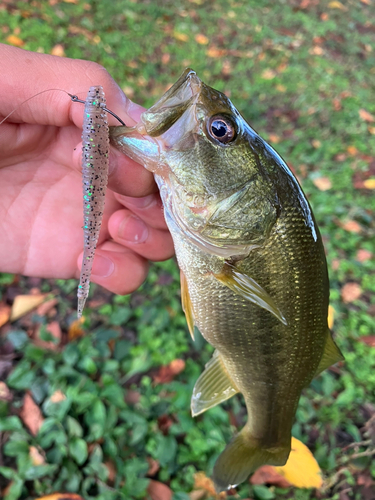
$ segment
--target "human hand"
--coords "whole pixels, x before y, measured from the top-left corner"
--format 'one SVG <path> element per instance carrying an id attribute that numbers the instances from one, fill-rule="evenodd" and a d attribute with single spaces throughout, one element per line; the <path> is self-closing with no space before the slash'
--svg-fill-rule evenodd
<path id="1" fill-rule="evenodd" d="M 83 105 L 75 103 L 63 92 L 51 91 L 38 96 L 19 107 L 0 128 L 0 271 L 49 278 L 79 278 L 83 247 L 83 212 L 81 166 L 81 139 L 83 116 Z M 103 222 L 93 267 L 92 280 L 115 293 L 124 294 L 134 291 L 145 279 L 148 268 L 148 260 L 165 260 L 173 255 L 173 244 L 164 220 L 161 203 L 152 174 L 138 164 L 111 148 L 109 162 L 109 178 Z M 22 102 L 37 93 L 50 88 L 61 89 L 85 99 L 90 85 L 102 85 L 107 99 L 107 108 L 119 115 L 128 126 L 138 121 L 143 108 L 129 101 L 105 69 L 93 62 L 43 55 L 0 44 L 0 54 L 2 62 L 0 105 L 0 121 Z M 117 124 L 116 120 L 109 117 L 110 125 Z"/>

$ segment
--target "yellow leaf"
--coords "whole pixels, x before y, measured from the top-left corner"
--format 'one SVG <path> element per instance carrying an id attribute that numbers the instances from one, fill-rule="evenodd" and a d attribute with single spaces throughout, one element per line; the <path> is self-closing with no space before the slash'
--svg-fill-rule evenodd
<path id="1" fill-rule="evenodd" d="M 267 69 L 263 71 L 261 75 L 263 79 L 269 80 L 274 78 L 276 76 L 276 72 L 274 70 L 270 69 Z"/>
<path id="2" fill-rule="evenodd" d="M 320 488 L 323 482 L 320 468 L 318 464 L 309 449 L 300 441 L 293 437 L 292 436 L 291 451 L 287 463 L 281 467 L 275 467 L 276 471 L 280 474 L 284 476 L 287 481 L 298 488 Z"/>
<path id="3" fill-rule="evenodd" d="M 184 42 L 188 41 L 189 38 L 187 34 L 181 33 L 175 31 L 173 35 L 175 39 L 179 41 Z"/>
<path id="4" fill-rule="evenodd" d="M 207 45 L 209 41 L 208 37 L 202 34 L 197 34 L 195 37 L 196 42 L 203 45 Z"/>
<path id="5" fill-rule="evenodd" d="M 68 340 L 71 341 L 83 336 L 85 332 L 82 328 L 82 326 L 84 322 L 84 317 L 82 317 L 78 319 L 74 321 L 73 321 L 69 328 L 68 333 Z"/>
<path id="6" fill-rule="evenodd" d="M 315 178 L 313 181 L 314 184 L 319 190 L 324 191 L 331 189 L 332 185 L 331 180 L 327 177 L 318 177 L 320 178 Z"/>
<path id="7" fill-rule="evenodd" d="M 335 309 L 330 305 L 329 304 L 328 313 L 328 325 L 329 329 L 332 329 L 334 323 Z"/>
<path id="8" fill-rule="evenodd" d="M 80 495 L 73 493 L 56 493 L 37 498 L 36 500 L 85 500 Z"/>
<path id="9" fill-rule="evenodd" d="M 33 465 L 36 466 L 44 465 L 45 463 L 45 459 L 44 457 L 35 446 L 30 446 L 29 451 L 29 456 L 31 460 Z"/>
<path id="10" fill-rule="evenodd" d="M 13 35 L 9 35 L 6 39 L 7 42 L 12 45 L 18 47 L 22 47 L 25 43 L 22 39 L 17 36 Z"/>
<path id="11" fill-rule="evenodd" d="M 64 48 L 61 44 L 57 44 L 52 48 L 51 52 L 51 56 L 52 55 L 60 57 L 64 57 L 65 55 Z"/>
<path id="12" fill-rule="evenodd" d="M 329 8 L 334 8 L 347 11 L 347 7 L 342 4 L 341 2 L 337 1 L 330 1 L 328 5 Z"/>
<path id="13" fill-rule="evenodd" d="M 371 189 L 371 190 L 375 189 L 375 178 L 369 178 L 363 182 L 364 187 L 367 189 Z"/>
<path id="14" fill-rule="evenodd" d="M 44 302 L 46 298 L 46 294 L 39 294 L 37 295 L 18 295 L 13 302 L 10 319 L 11 322 L 15 321 L 26 314 L 34 309 Z"/>

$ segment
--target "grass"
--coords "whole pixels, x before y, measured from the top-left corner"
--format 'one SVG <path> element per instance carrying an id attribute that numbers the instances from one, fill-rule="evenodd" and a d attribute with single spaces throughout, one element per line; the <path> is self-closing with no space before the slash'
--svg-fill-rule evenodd
<path id="1" fill-rule="evenodd" d="M 362 109 L 375 116 L 375 43 L 374 4 L 369 1 L 354 2 L 296 1 L 165 1 L 161 4 L 146 1 L 13 2 L 0 5 L 0 41 L 7 43 L 8 35 L 18 36 L 25 49 L 50 53 L 61 43 L 66 56 L 93 60 L 104 65 L 132 98 L 145 106 L 151 105 L 179 75 L 185 66 L 192 66 L 206 83 L 227 93 L 252 126 L 279 151 L 295 171 L 313 207 L 327 251 L 331 283 L 331 304 L 335 311 L 333 331 L 347 361 L 341 367 L 323 372 L 303 393 L 292 434 L 310 446 L 323 471 L 327 486 L 325 491 L 281 489 L 245 484 L 238 488 L 239 498 L 274 499 L 369 498 L 375 475 L 375 468 L 369 452 L 373 451 L 375 402 L 375 350 L 362 340 L 375 334 L 374 193 L 362 183 L 375 175 L 374 124 L 363 119 Z M 76 282 L 40 281 L 0 274 L 0 299 L 11 304 L 13 297 L 37 285 L 43 292 L 53 291 L 59 296 L 54 318 L 63 330 L 62 344 L 52 351 L 38 346 L 25 333 L 51 321 L 47 316 L 30 315 L 0 330 L 3 352 L 11 352 L 12 364 L 0 356 L 0 363 L 8 363 L 6 383 L 12 399 L 0 399 L 0 429 L 2 433 L 0 460 L 0 489 L 9 484 L 6 500 L 29 499 L 58 490 L 80 493 L 86 499 L 145 499 L 150 477 L 170 486 L 174 500 L 187 500 L 194 487 L 194 474 L 201 470 L 209 474 L 221 449 L 244 420 L 243 405 L 238 397 L 193 420 L 189 411 L 190 390 L 212 351 L 201 339 L 192 344 L 180 307 L 178 273 L 174 261 L 153 265 L 147 281 L 132 297 L 114 297 L 95 287 L 91 297 L 100 305 L 88 311 L 84 336 L 67 343 L 68 334 L 74 315 Z M 19 418 L 25 391 L 30 391 L 45 419 L 37 437 L 33 437 Z M 185 359 L 185 370 L 169 382 L 156 382 L 161 367 L 177 359 Z M 361 293 L 354 300 L 346 295 L 348 283 L 356 284 Z M 43 464 L 36 466 L 29 454 L 32 446 L 43 456 Z M 332 186 L 326 190 L 318 189 L 322 178 Z M 65 398 L 55 402 L 59 390 Z"/>

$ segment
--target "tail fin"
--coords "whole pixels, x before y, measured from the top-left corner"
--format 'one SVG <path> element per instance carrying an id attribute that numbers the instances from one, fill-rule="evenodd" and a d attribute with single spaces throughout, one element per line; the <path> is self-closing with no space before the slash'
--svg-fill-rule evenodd
<path id="1" fill-rule="evenodd" d="M 246 425 L 239 434 L 233 438 L 218 458 L 214 467 L 213 476 L 215 487 L 218 492 L 224 491 L 241 483 L 247 479 L 249 475 L 259 467 L 266 464 L 280 466 L 285 464 L 288 458 L 290 451 L 290 445 L 283 448 L 281 447 L 270 449 L 262 448 L 257 439 L 252 436 Z"/>

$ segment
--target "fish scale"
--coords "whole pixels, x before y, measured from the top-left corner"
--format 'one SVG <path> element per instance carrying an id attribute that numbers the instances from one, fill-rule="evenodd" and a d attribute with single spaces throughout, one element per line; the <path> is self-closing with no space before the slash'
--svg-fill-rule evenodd
<path id="1" fill-rule="evenodd" d="M 204 337 L 216 350 L 194 387 L 191 403 L 192 415 L 197 415 L 241 392 L 246 404 L 248 419 L 244 427 L 230 442 L 218 458 L 213 471 L 213 479 L 218 492 L 244 481 L 259 465 L 285 465 L 291 446 L 291 430 L 301 392 L 317 373 L 343 358 L 332 338 L 327 325 L 329 289 L 326 261 L 322 241 L 310 207 L 297 181 L 283 160 L 246 122 L 226 96 L 203 83 L 192 70 L 186 70 L 172 88 L 153 106 L 142 115 L 140 122 L 133 127 L 116 127 L 111 130 L 111 141 L 115 146 L 154 173 L 163 202 L 165 218 L 173 239 L 181 276 L 181 297 L 190 332 L 194 337 L 194 327 L 198 328 Z"/>

